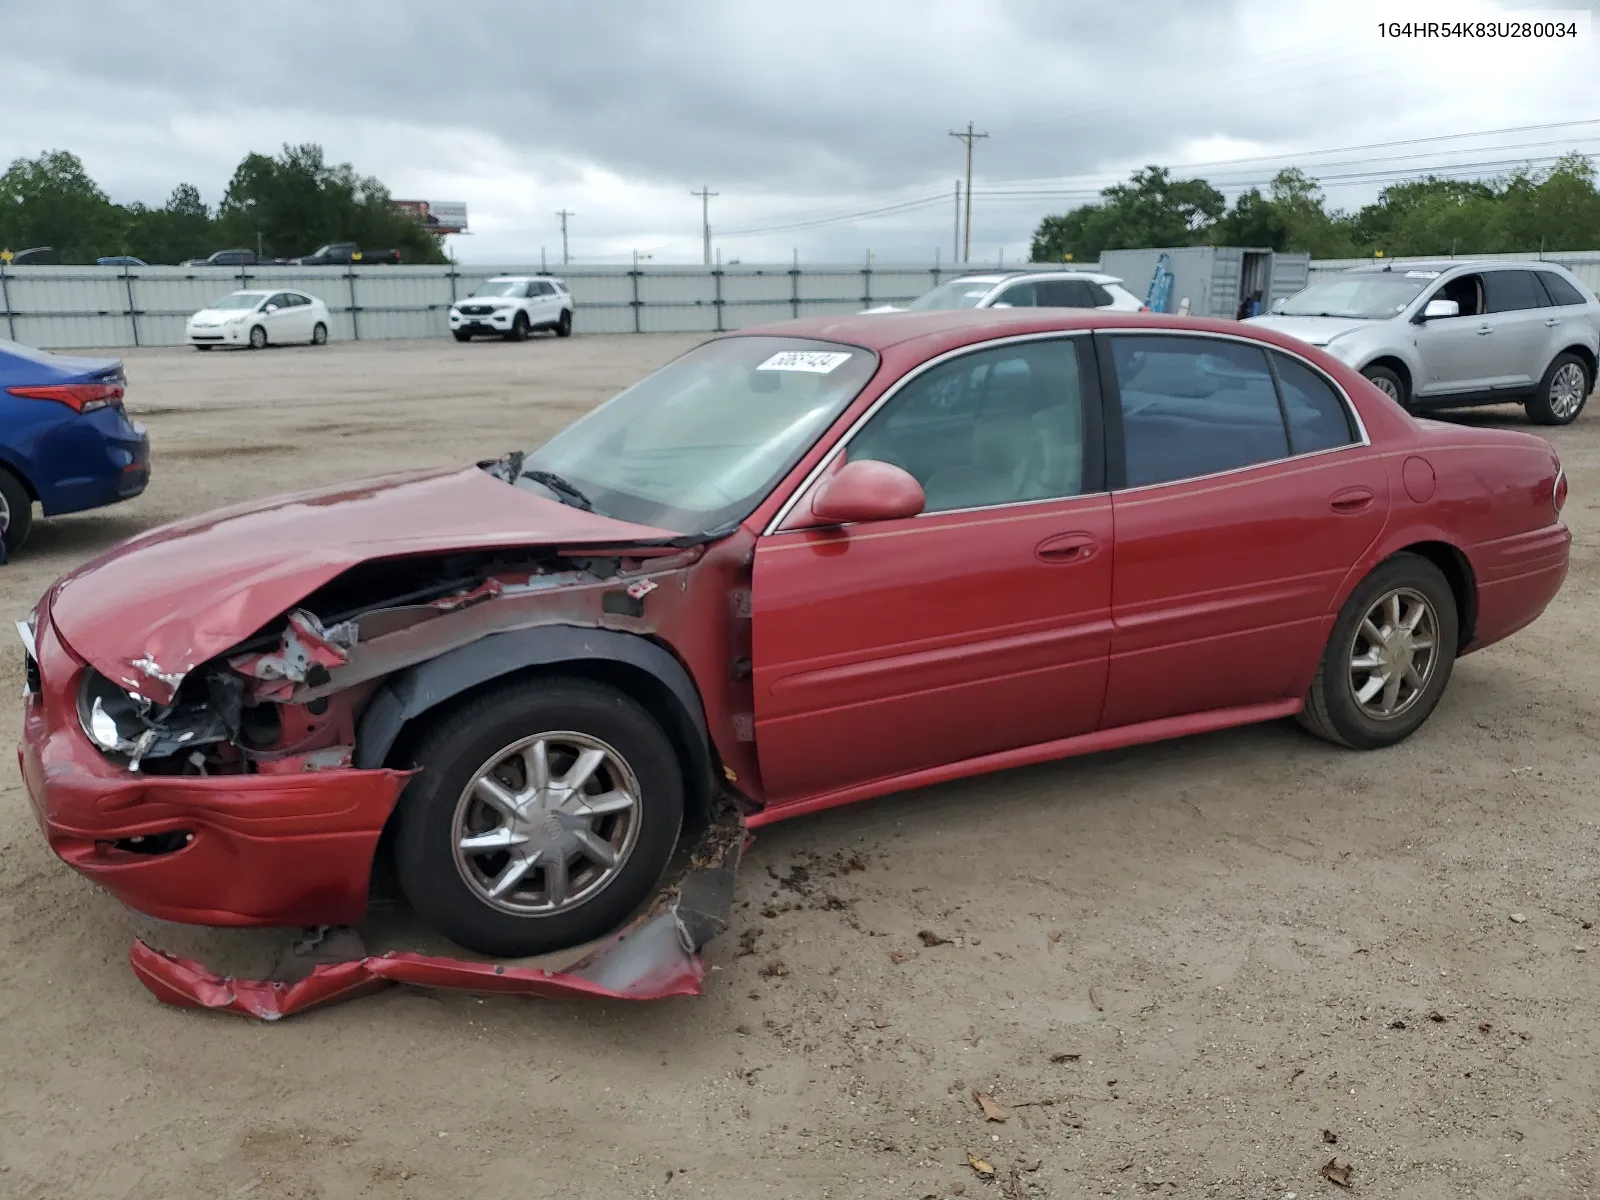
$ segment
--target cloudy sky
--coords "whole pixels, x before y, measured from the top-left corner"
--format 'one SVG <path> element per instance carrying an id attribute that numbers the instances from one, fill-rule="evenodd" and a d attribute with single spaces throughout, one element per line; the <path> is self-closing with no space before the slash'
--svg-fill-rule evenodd
<path id="1" fill-rule="evenodd" d="M 557 208 L 570 208 L 574 260 L 623 261 L 637 248 L 660 262 L 700 260 L 700 202 L 688 193 L 709 184 L 714 241 L 726 259 L 832 261 L 949 259 L 953 240 L 953 183 L 962 172 L 962 145 L 948 133 L 974 121 L 978 132 L 972 258 L 1021 257 L 1039 217 L 1075 206 L 1141 163 L 1189 164 L 1231 195 L 1292 162 L 1320 177 L 1335 204 L 1360 205 L 1387 182 L 1428 169 L 1480 174 L 1575 149 L 1600 155 L 1594 0 L 1015 0 L 497 0 L 496 4 L 363 0 L 178 5 L 150 0 L 0 0 L 0 65 L 9 97 L 0 126 L 0 161 L 56 148 L 74 151 L 114 200 L 160 203 L 178 180 L 192 182 L 215 204 L 242 155 L 308 140 L 386 182 L 396 197 L 467 201 L 473 234 L 449 240 L 461 261 L 524 262 L 561 253 Z M 1576 20 L 1579 39 L 1499 42 L 1383 38 L 1380 20 Z"/>

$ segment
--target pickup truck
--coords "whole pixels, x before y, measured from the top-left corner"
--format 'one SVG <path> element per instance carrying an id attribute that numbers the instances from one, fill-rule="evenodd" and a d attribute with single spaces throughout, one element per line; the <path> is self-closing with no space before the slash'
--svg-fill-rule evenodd
<path id="1" fill-rule="evenodd" d="M 401 258 L 399 250 L 362 251 L 356 242 L 326 244 L 310 254 L 291 260 L 297 265 L 400 264 Z"/>
<path id="2" fill-rule="evenodd" d="M 284 259 L 258 256 L 256 252 L 245 249 L 225 249 L 217 251 L 206 257 L 186 260 L 178 265 L 185 266 L 248 266 L 285 265 Z"/>

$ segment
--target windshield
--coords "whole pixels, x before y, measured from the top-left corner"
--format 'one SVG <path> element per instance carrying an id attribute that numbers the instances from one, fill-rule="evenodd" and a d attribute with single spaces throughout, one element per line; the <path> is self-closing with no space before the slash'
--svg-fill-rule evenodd
<path id="1" fill-rule="evenodd" d="M 1430 286 L 1440 273 L 1432 271 L 1401 272 L 1395 271 L 1343 275 L 1313 284 L 1288 299 L 1278 313 L 1282 315 L 1380 319 L 1392 317 L 1404 310 L 1424 288 Z"/>
<path id="2" fill-rule="evenodd" d="M 254 309 L 265 297 L 266 293 L 235 293 L 224 297 L 213 303 L 210 307 L 215 310 L 225 310 Z"/>
<path id="3" fill-rule="evenodd" d="M 510 297 L 520 295 L 525 285 L 522 281 L 492 280 L 484 283 L 471 293 L 471 297 Z"/>
<path id="4" fill-rule="evenodd" d="M 977 307 L 979 303 L 995 286 L 996 280 L 956 280 L 936 287 L 912 301 L 906 307 L 912 310 L 959 309 Z"/>
<path id="5" fill-rule="evenodd" d="M 706 343 L 649 376 L 575 422 L 523 461 L 523 471 L 549 471 L 580 491 L 603 515 L 686 534 L 700 533 L 748 516 L 871 379 L 879 359 L 869 350 L 837 343 L 783 337 L 733 337 Z M 548 493 L 546 485 L 524 478 L 518 485 Z"/>

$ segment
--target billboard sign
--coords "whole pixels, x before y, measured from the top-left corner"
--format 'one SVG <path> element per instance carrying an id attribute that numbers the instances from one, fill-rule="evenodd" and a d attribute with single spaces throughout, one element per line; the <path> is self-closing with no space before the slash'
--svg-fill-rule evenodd
<path id="1" fill-rule="evenodd" d="M 395 200 L 394 204 L 400 211 L 426 228 L 430 233 L 449 234 L 466 232 L 469 227 L 466 202 L 415 200 Z"/>

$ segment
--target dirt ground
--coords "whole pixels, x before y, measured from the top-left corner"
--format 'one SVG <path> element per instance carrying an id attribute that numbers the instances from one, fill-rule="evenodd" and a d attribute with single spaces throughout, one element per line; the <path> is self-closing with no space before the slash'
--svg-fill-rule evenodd
<path id="1" fill-rule="evenodd" d="M 1600 929 L 1600 773 L 1596 773 L 1600 599 L 1600 410 L 1553 435 L 1571 478 L 1574 571 L 1549 613 L 1514 639 L 1463 661 L 1435 717 L 1404 746 L 1371 755 L 1333 749 L 1282 723 L 940 786 L 763 830 L 748 857 L 735 931 L 760 930 L 748 956 L 732 934 L 709 950 L 715 968 L 706 997 L 643 1005 L 495 1000 L 399 989 L 275 1025 L 160 1006 L 126 968 L 131 916 L 54 859 L 38 834 L 11 759 L 0 772 L 0 1196 L 38 1198 L 670 1197 L 1187 1196 L 1276 1199 L 1340 1194 L 1318 1171 L 1336 1157 L 1356 1195 L 1508 1200 L 1600 1194 Z M 127 352 L 131 411 L 153 431 L 155 476 L 146 496 L 121 508 L 44 522 L 20 559 L 0 570 L 0 617 L 20 619 L 51 580 L 100 548 L 155 524 L 248 497 L 393 469 L 459 463 L 530 445 L 697 339 L 584 336 L 507 344 L 381 343 L 247 353 Z M 0 693 L 20 691 L 23 659 L 15 644 L 0 652 Z M 245 935 L 205 931 L 192 944 L 223 956 Z M 0 743 L 19 737 L 16 701 L 0 706 Z M 1009 1119 L 985 1122 L 973 1090 L 990 1093 Z M 1525 427 L 1519 409 L 1463 418 Z"/>

